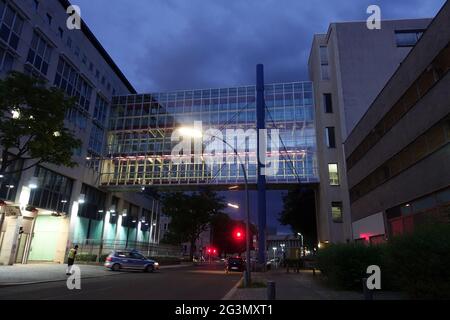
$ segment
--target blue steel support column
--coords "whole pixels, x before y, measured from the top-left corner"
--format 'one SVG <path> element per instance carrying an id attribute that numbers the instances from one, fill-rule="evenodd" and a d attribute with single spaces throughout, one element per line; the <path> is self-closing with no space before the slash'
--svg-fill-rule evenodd
<path id="1" fill-rule="evenodd" d="M 266 181 L 265 176 L 261 174 L 262 172 L 263 165 L 260 160 L 260 138 L 261 140 L 260 130 L 265 128 L 265 113 L 264 90 L 264 66 L 261 64 L 257 64 L 257 83 L 256 87 L 257 93 L 256 107 L 257 119 L 257 153 L 258 157 L 257 174 L 257 189 L 258 205 L 257 204 L 258 211 L 258 263 L 265 268 L 266 262 Z"/>

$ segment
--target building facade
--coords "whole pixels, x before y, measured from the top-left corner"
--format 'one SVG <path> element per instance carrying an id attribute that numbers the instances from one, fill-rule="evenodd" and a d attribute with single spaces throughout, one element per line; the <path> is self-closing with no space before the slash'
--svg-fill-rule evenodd
<path id="1" fill-rule="evenodd" d="M 398 20 L 382 21 L 381 30 L 369 30 L 364 22 L 331 23 L 326 34 L 318 34 L 314 36 L 309 59 L 309 68 L 310 80 L 314 83 L 315 103 L 315 123 L 317 134 L 317 154 L 320 179 L 317 201 L 318 220 L 323 221 L 318 227 L 319 242 L 344 242 L 359 237 L 352 232 L 352 216 L 346 170 L 346 156 L 343 144 L 354 127 L 364 114 L 372 102 L 428 26 L 430 19 L 414 19 L 412 20 Z"/>
<path id="2" fill-rule="evenodd" d="M 414 230 L 418 225 L 436 222 L 450 222 L 450 83 L 450 4 L 448 1 L 440 11 L 387 83 L 345 141 L 345 149 L 353 224 L 354 238 L 373 241 Z"/>
<path id="3" fill-rule="evenodd" d="M 126 246 L 133 242 L 153 244 L 159 242 L 159 210 L 157 202 L 143 192 L 133 194 L 108 192 L 98 188 L 100 159 L 104 149 L 112 96 L 136 93 L 132 86 L 86 25 L 82 23 L 81 29 L 69 30 L 66 26 L 68 1 L 60 0 L 39 1 L 35 0 L 0 0 L 0 75 L 3 79 L 10 70 L 18 71 L 47 80 L 49 86 L 58 87 L 68 95 L 76 98 L 78 105 L 66 114 L 66 124 L 83 143 L 83 147 L 75 151 L 74 160 L 79 164 L 75 169 L 44 164 L 18 174 L 5 174 L 0 179 L 0 196 L 3 200 L 0 233 L 0 263 L 7 264 L 35 261 L 46 261 L 63 262 L 67 247 L 74 243 L 90 246 L 90 251 L 101 246 Z M 17 168 L 26 167 L 27 163 L 18 163 Z"/>

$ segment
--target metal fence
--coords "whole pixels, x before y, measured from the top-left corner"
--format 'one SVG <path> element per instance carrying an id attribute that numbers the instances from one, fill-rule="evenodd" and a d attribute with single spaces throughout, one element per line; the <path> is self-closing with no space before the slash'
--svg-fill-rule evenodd
<path id="1" fill-rule="evenodd" d="M 96 239 L 87 239 L 73 244 L 79 245 L 78 254 L 86 254 L 97 255 L 98 258 L 113 251 L 122 250 L 137 250 L 146 256 L 155 257 L 182 257 L 182 247 L 180 246 L 165 245 L 145 242 L 118 240 L 103 240 L 103 241 Z"/>

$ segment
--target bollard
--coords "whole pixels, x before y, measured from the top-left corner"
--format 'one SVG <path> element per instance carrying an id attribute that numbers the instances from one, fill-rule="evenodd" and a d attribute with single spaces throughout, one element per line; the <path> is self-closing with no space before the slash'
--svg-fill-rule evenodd
<path id="1" fill-rule="evenodd" d="M 367 278 L 363 278 L 362 281 L 363 286 L 363 290 L 364 300 L 373 300 L 373 290 L 370 290 L 367 286 Z"/>
<path id="2" fill-rule="evenodd" d="M 267 284 L 267 299 L 270 300 L 276 300 L 276 285 L 274 281 L 268 281 Z"/>

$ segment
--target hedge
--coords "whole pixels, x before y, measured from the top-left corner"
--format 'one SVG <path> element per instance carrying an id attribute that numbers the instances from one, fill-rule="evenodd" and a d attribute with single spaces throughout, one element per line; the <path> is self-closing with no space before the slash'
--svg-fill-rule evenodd
<path id="1" fill-rule="evenodd" d="M 382 265 L 382 246 L 366 246 L 362 244 L 351 243 L 353 244 L 333 244 L 319 251 L 317 257 L 317 262 L 318 268 L 324 276 L 330 285 L 340 289 L 362 289 L 362 278 L 367 276 L 366 272 L 368 265 Z"/>
<path id="2" fill-rule="evenodd" d="M 411 298 L 420 299 L 450 299 L 450 224 L 421 226 L 414 233 L 406 234 L 391 238 L 386 244 L 378 245 L 348 244 L 335 244 L 318 251 L 318 267 L 327 282 L 334 287 L 341 289 L 362 289 L 361 279 L 367 277 L 366 268 L 370 265 L 378 265 L 381 269 L 381 284 L 383 290 L 397 290 L 407 293 Z"/>
<path id="3" fill-rule="evenodd" d="M 96 262 L 97 256 L 96 254 L 87 254 L 81 253 L 76 255 L 76 261 L 83 262 Z"/>
<path id="4" fill-rule="evenodd" d="M 391 276 L 393 285 L 397 288 L 409 294 L 411 298 L 428 299 L 450 299 L 450 224 L 439 224 L 441 225 L 425 226 L 420 228 L 412 234 L 408 234 L 391 239 L 386 247 L 386 265 L 387 271 Z"/>

